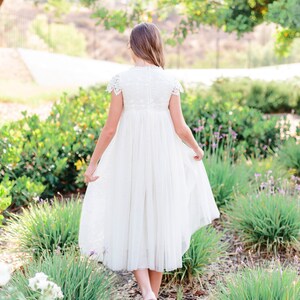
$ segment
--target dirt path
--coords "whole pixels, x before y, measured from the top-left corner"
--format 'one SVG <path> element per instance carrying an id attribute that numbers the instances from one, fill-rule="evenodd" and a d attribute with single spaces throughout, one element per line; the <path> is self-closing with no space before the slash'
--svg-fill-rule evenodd
<path id="1" fill-rule="evenodd" d="M 29 71 L 24 63 L 22 58 L 21 58 L 17 49 L 9 48 L 0 48 L 0 67 L 1 65 L 0 79 L 7 80 L 16 80 L 23 82 L 32 82 L 32 77 Z"/>

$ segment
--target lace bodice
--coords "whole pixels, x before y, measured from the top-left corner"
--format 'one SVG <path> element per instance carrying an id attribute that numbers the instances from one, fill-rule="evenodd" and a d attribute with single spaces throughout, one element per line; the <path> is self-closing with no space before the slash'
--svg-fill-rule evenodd
<path id="1" fill-rule="evenodd" d="M 177 79 L 169 74 L 163 68 L 152 65 L 153 66 L 135 66 L 125 71 L 120 72 L 113 76 L 107 86 L 106 91 L 111 92 L 113 91 L 116 95 L 122 92 L 125 110 L 134 109 L 134 110 L 143 109 L 155 109 L 159 110 L 168 108 L 169 101 L 172 94 L 179 95 L 180 92 L 183 92 L 183 87 Z"/>

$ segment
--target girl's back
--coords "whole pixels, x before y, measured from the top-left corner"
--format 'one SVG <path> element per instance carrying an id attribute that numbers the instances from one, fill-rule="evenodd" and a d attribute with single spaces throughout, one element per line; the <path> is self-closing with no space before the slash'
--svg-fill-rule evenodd
<path id="1" fill-rule="evenodd" d="M 220 216 L 219 211 L 215 202 L 202 159 L 203 153 L 184 120 L 180 104 L 180 93 L 184 90 L 178 81 L 162 68 L 164 62 L 159 32 L 153 24 L 143 23 L 134 28 L 129 44 L 135 53 L 134 59 L 137 64 L 128 70 L 116 74 L 110 81 L 106 90 L 111 93 L 111 101 L 108 116 L 97 143 L 85 176 L 88 180 L 88 186 L 84 197 L 80 223 L 79 244 L 82 253 L 98 260 L 112 270 L 125 270 L 134 271 L 142 291 L 144 299 L 156 299 L 162 273 L 182 267 L 182 256 L 189 247 L 191 235 L 199 228 L 208 224 Z M 156 284 L 150 286 L 149 274 Z"/>
<path id="2" fill-rule="evenodd" d="M 125 71 L 116 74 L 111 80 L 106 90 L 110 92 L 113 90 L 117 95 L 122 91 L 124 104 L 124 110 L 141 110 L 139 109 L 167 110 L 171 94 L 177 94 L 183 91 L 183 89 L 180 83 L 163 69 L 154 65 L 149 66 L 135 66 Z"/>

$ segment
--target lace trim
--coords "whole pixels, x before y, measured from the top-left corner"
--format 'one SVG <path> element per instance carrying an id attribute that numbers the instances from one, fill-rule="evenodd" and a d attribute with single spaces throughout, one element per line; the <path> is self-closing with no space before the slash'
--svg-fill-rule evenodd
<path id="1" fill-rule="evenodd" d="M 175 80 L 174 86 L 171 93 L 175 95 L 179 95 L 180 93 L 181 91 L 181 93 L 185 91 L 184 90 L 180 82 L 176 79 Z"/>
<path id="2" fill-rule="evenodd" d="M 114 91 L 117 96 L 121 91 L 122 91 L 120 83 L 120 78 L 119 74 L 116 74 L 116 75 L 112 77 L 112 78 L 108 84 L 106 90 L 107 92 L 111 92 Z"/>

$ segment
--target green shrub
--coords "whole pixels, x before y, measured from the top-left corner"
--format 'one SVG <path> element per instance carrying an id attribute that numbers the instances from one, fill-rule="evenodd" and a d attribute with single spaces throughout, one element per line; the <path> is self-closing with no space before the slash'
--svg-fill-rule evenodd
<path id="1" fill-rule="evenodd" d="M 45 187 L 42 183 L 38 182 L 35 182 L 30 178 L 24 175 L 20 177 L 13 181 L 14 185 L 12 189 L 12 198 L 17 200 L 13 203 L 17 206 L 26 205 L 29 203 L 29 199 L 32 199 L 37 198 L 42 194 L 45 189 Z"/>
<path id="2" fill-rule="evenodd" d="M 51 253 L 43 253 L 39 259 L 34 261 L 30 261 L 14 273 L 9 283 L 0 292 L 1 300 L 8 294 L 9 288 L 13 288 L 25 295 L 26 299 L 40 299 L 36 293 L 28 285 L 28 279 L 34 277 L 37 272 L 42 272 L 49 276 L 49 280 L 54 282 L 61 287 L 64 297 L 63 299 L 70 300 L 78 299 L 82 300 L 101 299 L 111 299 L 111 295 L 113 292 L 115 281 L 115 275 L 114 275 L 96 262 L 85 256 L 81 256 L 78 254 L 78 250 L 73 247 L 64 255 L 60 253 L 49 254 Z"/>
<path id="3" fill-rule="evenodd" d="M 267 253 L 273 252 L 277 254 L 279 250 L 288 250 L 290 248 L 300 249 L 299 245 L 300 233 L 300 211 L 297 199 L 283 190 L 276 191 L 272 182 L 269 186 L 261 185 L 259 189 L 265 189 L 259 193 L 255 193 L 245 196 L 240 196 L 236 199 L 228 204 L 224 211 L 228 218 L 224 226 L 237 233 L 244 244 L 244 249 L 252 249 L 260 251 L 265 249 Z"/>
<path id="4" fill-rule="evenodd" d="M 250 171 L 241 164 L 232 163 L 229 159 L 224 160 L 216 155 L 211 155 L 206 158 L 204 162 L 206 167 L 207 173 L 212 189 L 216 202 L 219 208 L 224 206 L 228 203 L 234 200 L 236 194 L 240 195 L 248 192 L 249 188 L 248 183 L 250 175 Z"/>
<path id="5" fill-rule="evenodd" d="M 267 156 L 267 148 L 274 150 L 281 144 L 280 133 L 280 129 L 277 125 L 278 117 L 272 116 L 264 116 L 259 110 L 245 106 L 240 106 L 229 101 L 208 97 L 203 97 L 199 91 L 195 91 L 182 96 L 182 109 L 186 119 L 187 124 L 194 130 L 195 134 L 200 132 L 198 140 L 202 145 L 207 145 L 207 142 L 213 133 L 218 131 L 221 136 L 230 132 L 234 133 L 236 137 L 235 146 L 247 156 L 254 154 L 257 156 Z"/>
<path id="6" fill-rule="evenodd" d="M 282 165 L 292 173 L 296 175 L 300 175 L 300 144 L 293 138 L 289 138 L 291 139 L 286 140 L 280 149 L 279 148 L 278 159 L 279 163 Z"/>
<path id="7" fill-rule="evenodd" d="M 277 81 L 270 81 L 272 82 L 257 80 L 252 80 L 248 78 L 243 78 L 241 79 L 220 79 L 214 82 L 210 91 L 210 94 L 215 98 L 223 99 L 223 101 L 230 101 L 231 103 L 257 109 L 264 113 L 289 113 L 293 110 L 300 114 L 300 101 L 299 82 L 293 80 L 281 82 Z"/>
<path id="8" fill-rule="evenodd" d="M 225 283 L 217 282 L 217 289 L 215 299 L 222 300 L 239 300 L 243 299 L 254 300 L 269 300 L 273 299 L 288 300 L 293 300 L 300 299 L 300 283 L 297 271 L 289 267 L 283 268 L 265 268 L 258 267 L 254 268 L 246 268 L 242 271 L 240 271 L 236 274 L 229 274 Z"/>
<path id="9" fill-rule="evenodd" d="M 12 200 L 11 194 L 11 190 L 13 186 L 12 182 L 10 180 L 9 181 L 7 176 L 5 176 L 1 184 L 0 185 L 0 226 L 2 226 L 3 218 L 4 220 L 3 213 L 10 205 Z"/>
<path id="10" fill-rule="evenodd" d="M 205 271 L 207 269 L 208 265 L 218 260 L 222 256 L 224 256 L 225 252 L 229 245 L 220 241 L 222 234 L 218 232 L 210 225 L 201 228 L 194 233 L 191 238 L 190 245 L 189 249 L 185 252 L 182 258 L 182 268 L 172 271 L 164 273 L 165 279 L 173 281 L 191 281 L 195 278 L 199 278 Z"/>
<path id="11" fill-rule="evenodd" d="M 80 56 L 86 56 L 86 42 L 84 34 L 78 31 L 74 25 L 75 24 L 68 24 L 52 23 L 54 22 L 48 23 L 46 16 L 42 15 L 38 15 L 33 21 L 31 25 L 31 29 L 50 49 L 52 51 L 69 55 Z"/>
<path id="12" fill-rule="evenodd" d="M 249 170 L 248 172 L 250 173 L 249 178 L 249 184 L 252 183 L 256 184 L 256 179 L 255 174 L 262 174 L 262 179 L 264 176 L 263 174 L 272 174 L 272 176 L 276 179 L 280 179 L 280 181 L 286 180 L 290 180 L 290 175 L 288 171 L 282 166 L 275 154 L 271 155 L 270 155 L 266 158 L 261 159 L 253 158 L 244 159 L 241 164 L 243 164 L 245 169 Z"/>
<path id="13" fill-rule="evenodd" d="M 66 193 L 78 192 L 85 188 L 83 177 L 85 163 L 94 150 L 95 142 L 99 135 L 106 119 L 109 102 L 109 93 L 103 93 L 103 87 L 98 89 L 80 90 L 78 95 L 70 99 L 65 95 L 53 105 L 52 111 L 46 121 L 41 121 L 37 115 L 28 116 L 25 111 L 21 120 L 4 125 L 0 131 L 0 151 L 1 155 L 0 166 L 0 185 L 3 180 L 5 174 L 9 180 L 14 181 L 16 185 L 11 189 L 12 203 L 9 209 L 14 209 L 32 202 L 34 197 L 44 199 L 53 197 L 57 192 Z"/>
<path id="14" fill-rule="evenodd" d="M 2 239 L 15 242 L 19 251 L 31 254 L 35 257 L 39 257 L 44 250 L 46 250 L 52 253 L 58 249 L 64 251 L 74 244 L 77 244 L 78 240 L 79 223 L 81 211 L 81 202 L 77 199 L 62 200 L 60 201 L 56 198 L 51 202 L 53 203 L 47 202 L 36 204 L 30 204 L 27 209 L 22 208 L 22 214 L 10 214 L 11 218 L 7 219 L 7 225 L 3 229 Z"/>

